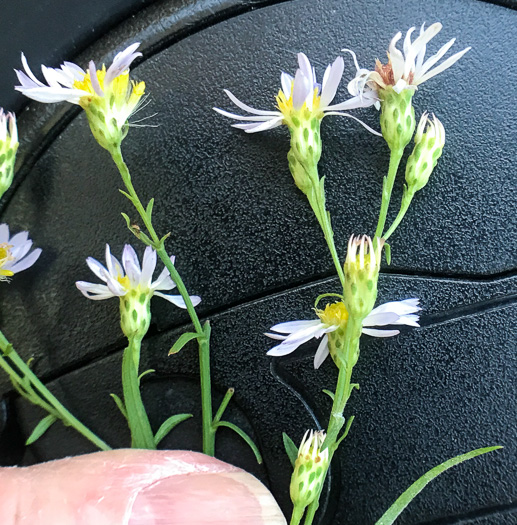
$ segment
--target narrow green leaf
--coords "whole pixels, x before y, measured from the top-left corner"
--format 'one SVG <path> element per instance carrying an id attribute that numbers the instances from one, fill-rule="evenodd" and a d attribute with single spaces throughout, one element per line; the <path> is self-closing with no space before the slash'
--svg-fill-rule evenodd
<path id="1" fill-rule="evenodd" d="M 203 330 L 208 341 L 210 339 L 211 331 L 211 326 L 209 321 L 208 320 L 204 323 L 203 328 Z"/>
<path id="2" fill-rule="evenodd" d="M 149 369 L 141 373 L 138 377 L 138 381 L 140 382 L 143 377 L 148 374 L 153 373 L 156 371 L 153 369 Z"/>
<path id="3" fill-rule="evenodd" d="M 51 414 L 49 414 L 40 421 L 24 444 L 27 446 L 30 445 L 38 439 L 50 428 L 53 423 L 57 421 L 57 417 Z"/>
<path id="4" fill-rule="evenodd" d="M 226 421 L 221 421 L 216 424 L 216 428 L 221 427 L 225 427 L 229 428 L 238 434 L 248 445 L 252 450 L 259 464 L 262 464 L 262 457 L 258 449 L 258 448 L 249 435 L 244 432 L 244 431 L 234 424 Z"/>
<path id="5" fill-rule="evenodd" d="M 406 490 L 376 523 L 376 525 L 391 525 L 414 498 L 423 490 L 426 485 L 444 471 L 456 465 L 480 455 L 502 448 L 501 446 L 491 446 L 493 447 L 480 448 L 458 456 L 454 457 L 430 470 L 421 477 Z"/>
<path id="6" fill-rule="evenodd" d="M 322 392 L 329 396 L 332 400 L 333 402 L 335 397 L 334 393 L 327 389 L 323 389 Z"/>
<path id="7" fill-rule="evenodd" d="M 121 213 L 122 216 L 125 220 L 128 228 L 131 230 L 131 221 L 128 215 L 124 213 Z"/>
<path id="8" fill-rule="evenodd" d="M 389 266 L 391 263 L 391 249 L 390 245 L 386 242 L 384 245 L 386 261 Z"/>
<path id="9" fill-rule="evenodd" d="M 346 438 L 348 434 L 354 419 L 356 418 L 353 415 L 348 418 L 344 431 L 342 435 L 337 441 L 334 446 L 334 450 L 336 450 L 342 441 Z"/>
<path id="10" fill-rule="evenodd" d="M 183 421 L 192 417 L 192 414 L 177 414 L 179 415 L 174 415 L 168 418 L 160 427 L 156 433 L 154 437 L 156 447 L 166 435 L 176 426 Z"/>
<path id="11" fill-rule="evenodd" d="M 320 294 L 316 299 L 314 306 L 316 308 L 318 305 L 321 299 L 328 297 L 336 297 L 342 300 L 343 300 L 343 296 L 339 294 L 335 293 L 323 293 L 325 294 Z"/>
<path id="12" fill-rule="evenodd" d="M 298 455 L 298 448 L 290 437 L 284 432 L 282 434 L 284 446 L 286 452 L 294 470 L 296 460 Z"/>
<path id="13" fill-rule="evenodd" d="M 128 193 L 123 190 L 119 189 L 119 192 L 127 198 L 133 203 L 134 202 L 132 197 Z"/>
<path id="14" fill-rule="evenodd" d="M 111 393 L 110 395 L 113 399 L 117 406 L 119 410 L 127 421 L 128 418 L 127 413 L 124 404 L 118 395 Z"/>
<path id="15" fill-rule="evenodd" d="M 177 353 L 190 341 L 200 336 L 200 334 L 193 332 L 187 332 L 182 334 L 174 344 L 167 355 L 172 355 Z"/>
<path id="16" fill-rule="evenodd" d="M 151 220 L 154 203 L 154 198 L 151 198 L 151 199 L 148 204 L 146 209 L 146 213 L 149 219 L 150 220 Z"/>

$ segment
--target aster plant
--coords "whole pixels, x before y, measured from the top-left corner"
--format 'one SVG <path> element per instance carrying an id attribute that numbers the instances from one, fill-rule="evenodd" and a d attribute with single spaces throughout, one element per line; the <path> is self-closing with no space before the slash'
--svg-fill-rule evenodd
<path id="1" fill-rule="evenodd" d="M 294 77 L 281 73 L 282 88 L 276 98 L 278 112 L 257 110 L 241 102 L 230 91 L 224 90 L 232 102 L 253 116 L 240 116 L 219 108 L 213 108 L 221 115 L 244 122 L 232 126 L 250 133 L 263 131 L 285 124 L 290 134 L 290 149 L 287 157 L 289 168 L 296 185 L 305 195 L 322 230 L 340 282 L 341 290 L 323 294 L 316 298 L 314 309 L 317 319 L 282 322 L 273 326 L 267 336 L 281 342 L 268 351 L 269 356 L 282 356 L 295 352 L 297 348 L 311 339 L 321 339 L 314 358 L 314 367 L 318 369 L 329 354 L 338 370 L 338 378 L 334 390 L 324 390 L 333 400 L 326 431 L 307 432 L 299 447 L 284 433 L 284 443 L 293 467 L 290 490 L 293 507 L 290 525 L 312 524 L 319 504 L 319 498 L 333 455 L 350 431 L 354 416 L 345 416 L 346 406 L 358 384 L 352 382 L 353 370 L 359 358 L 361 336 L 390 337 L 399 335 L 398 325 L 418 326 L 420 306 L 418 298 L 409 298 L 376 306 L 378 282 L 383 249 L 389 265 L 391 252 L 387 241 L 404 217 L 415 194 L 426 185 L 441 155 L 445 140 L 444 126 L 433 114 L 432 121 L 427 113 L 423 114 L 414 137 L 415 147 L 407 162 L 406 179 L 400 211 L 392 225 L 385 232 L 385 223 L 396 174 L 404 151 L 415 131 L 415 119 L 412 98 L 419 85 L 453 65 L 469 48 L 457 53 L 432 69 L 454 43 L 454 38 L 442 47 L 438 53 L 424 62 L 426 45 L 443 28 L 438 22 L 427 28 L 423 25 L 417 38 L 412 42 L 413 27 L 408 31 L 404 40 L 404 54 L 395 46 L 402 35 L 398 32 L 389 46 L 387 66 L 378 61 L 374 72 L 359 68 L 354 51 L 342 50 L 352 54 L 357 72 L 347 86 L 351 99 L 330 106 L 344 72 L 344 62 L 340 56 L 327 68 L 321 85 L 317 84 L 315 71 L 304 54 L 298 54 L 299 67 Z M 350 237 L 346 257 L 343 264 L 335 245 L 330 214 L 325 205 L 324 177 L 318 176 L 318 166 L 322 153 L 320 128 L 323 118 L 328 115 L 352 116 L 341 111 L 371 106 L 380 109 L 380 133 L 366 126 L 374 135 L 382 135 L 391 152 L 388 174 L 384 181 L 379 218 L 375 234 L 371 237 L 364 235 Z M 450 466 L 497 447 L 476 450 L 452 459 L 429 472 L 408 489 L 378 522 L 383 525 L 392 523 L 409 502 L 431 479 Z M 318 307 L 322 301 L 328 301 L 324 308 Z"/>
<path id="2" fill-rule="evenodd" d="M 291 140 L 286 162 L 297 188 L 304 194 L 323 233 L 339 282 L 338 288 L 315 298 L 313 318 L 276 323 L 265 335 L 277 342 L 267 353 L 278 358 L 294 352 L 311 339 L 319 339 L 312 366 L 336 366 L 336 385 L 323 391 L 333 400 L 325 429 L 307 430 L 299 446 L 285 433 L 282 438 L 293 469 L 289 491 L 293 505 L 290 525 L 312 524 L 334 454 L 350 432 L 355 417 L 347 413 L 347 404 L 359 385 L 353 382 L 353 371 L 360 357 L 361 337 L 399 337 L 401 325 L 419 328 L 420 299 L 411 297 L 376 305 L 383 252 L 389 265 L 392 253 L 387 242 L 404 218 L 416 193 L 426 186 L 446 144 L 444 125 L 433 115 L 423 112 L 417 127 L 412 100 L 417 88 L 461 59 L 469 47 L 438 64 L 454 43 L 454 38 L 425 61 L 426 46 L 442 27 L 439 23 L 421 27 L 418 37 L 412 41 L 413 27 L 405 35 L 402 52 L 396 47 L 403 34 L 397 33 L 389 45 L 387 65 L 378 61 L 374 70 L 360 68 L 354 52 L 350 50 L 357 72 L 348 85 L 349 99 L 334 103 L 346 65 L 340 55 L 326 68 L 320 84 L 307 55 L 299 53 L 296 74 L 281 73 L 275 109 L 260 110 L 246 104 L 226 89 L 227 96 L 245 115 L 214 107 L 218 113 L 237 122 L 232 126 L 247 133 L 255 133 L 286 125 Z M 141 54 L 137 42 L 115 55 L 111 66 L 98 68 L 92 60 L 86 69 L 67 61 L 58 68 L 41 67 L 44 83 L 33 74 L 23 53 L 16 89 L 33 100 L 45 103 L 66 102 L 80 106 L 85 112 L 94 139 L 110 155 L 122 178 L 124 195 L 139 215 L 144 227 L 137 226 L 126 213 L 121 213 L 129 230 L 145 247 L 141 263 L 134 247 L 126 243 L 119 261 L 106 244 L 105 264 L 89 256 L 85 262 L 100 282 L 76 281 L 77 289 L 91 301 L 119 298 L 120 326 L 127 342 L 122 361 L 122 395 L 110 394 L 128 423 L 132 447 L 154 449 L 165 435 L 192 414 L 170 415 L 154 433 L 141 397 L 141 377 L 153 370 L 140 371 L 140 348 L 151 322 L 151 300 L 155 295 L 188 312 L 193 328 L 179 336 L 168 353 L 177 354 L 190 340 L 198 343 L 203 452 L 214 456 L 217 428 L 228 427 L 246 441 L 261 463 L 261 453 L 248 435 L 231 422 L 222 419 L 234 391 L 230 387 L 215 414 L 212 405 L 210 361 L 210 322 L 202 324 L 196 309 L 202 298 L 190 294 L 166 248 L 169 234 L 159 236 L 153 225 L 154 199 L 143 205 L 122 154 L 122 143 L 131 125 L 130 118 L 142 105 L 146 84 L 130 78 L 130 67 Z M 326 206 L 325 180 L 317 171 L 323 151 L 320 126 L 326 116 L 342 116 L 354 119 L 376 137 L 383 137 L 390 151 L 388 174 L 384 179 L 379 218 L 374 235 L 350 235 L 345 258 L 337 250 L 329 211 Z M 18 393 L 47 412 L 26 443 L 33 443 L 58 419 L 76 430 L 104 451 L 111 447 L 73 416 L 43 384 L 0 331 L 0 366 L 9 376 Z M 7 281 L 30 267 L 39 259 L 41 248 L 33 249 L 27 231 L 11 236 L 7 224 L 0 225 L 0 281 Z M 9 189 L 13 178 L 18 139 L 15 116 L 0 109 L 0 197 Z M 486 447 L 455 457 L 429 471 L 412 485 L 379 520 L 376 525 L 390 525 L 427 483 L 446 469 L 468 459 L 500 447 Z M 405 149 L 413 138 L 415 146 L 406 163 L 403 195 L 399 213 L 389 228 L 384 228 L 396 175 Z M 380 109 L 380 133 L 348 112 L 369 107 Z M 154 276 L 159 260 L 164 267 Z M 176 288 L 178 294 L 164 294 Z"/>

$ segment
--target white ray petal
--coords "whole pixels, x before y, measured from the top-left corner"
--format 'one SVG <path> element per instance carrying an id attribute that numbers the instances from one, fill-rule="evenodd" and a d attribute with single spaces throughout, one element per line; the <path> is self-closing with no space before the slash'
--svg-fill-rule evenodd
<path id="1" fill-rule="evenodd" d="M 394 79 L 396 83 L 402 76 L 404 72 L 404 58 L 402 52 L 396 48 L 396 44 L 400 39 L 402 35 L 399 31 L 393 38 L 390 43 L 389 48 L 389 53 L 391 61 Z"/>
<path id="2" fill-rule="evenodd" d="M 429 71 L 418 80 L 418 84 L 425 82 L 431 78 L 444 71 L 453 65 L 457 61 L 466 53 L 472 48 L 470 46 L 462 51 L 455 54 L 450 57 L 435 68 Z"/>
<path id="3" fill-rule="evenodd" d="M 312 97 L 312 86 L 310 83 L 310 79 L 305 76 L 301 69 L 298 69 L 295 76 L 293 83 L 293 88 L 292 99 L 293 109 L 299 110 L 307 100 L 309 95 Z"/>
<path id="4" fill-rule="evenodd" d="M 383 312 L 374 314 L 370 313 L 363 322 L 363 326 L 367 327 L 376 326 L 381 326 L 385 325 L 394 324 L 401 319 L 399 315 L 393 312 Z"/>
<path id="5" fill-rule="evenodd" d="M 254 124 L 234 124 L 231 126 L 236 128 L 241 129 L 248 133 L 254 133 L 272 129 L 281 125 L 283 121 L 283 117 L 279 117 L 262 123 Z"/>
<path id="6" fill-rule="evenodd" d="M 290 334 L 297 331 L 322 324 L 320 320 L 316 319 L 317 320 L 300 320 L 281 323 L 274 325 L 271 330 L 282 333 Z"/>
<path id="7" fill-rule="evenodd" d="M 144 253 L 142 265 L 142 269 L 140 279 L 140 285 L 147 289 L 151 289 L 152 277 L 156 267 L 157 259 L 157 255 L 155 250 L 151 247 L 147 246 Z"/>
<path id="8" fill-rule="evenodd" d="M 381 330 L 369 328 L 363 328 L 361 333 L 374 337 L 390 337 L 398 335 L 400 332 L 397 330 Z"/>
<path id="9" fill-rule="evenodd" d="M 325 360 L 329 354 L 328 340 L 328 336 L 326 334 L 322 339 L 315 354 L 314 359 L 314 369 L 318 369 Z"/>
<path id="10" fill-rule="evenodd" d="M 108 274 L 108 270 L 101 263 L 95 259 L 91 257 L 86 258 L 86 262 L 91 271 L 99 278 L 106 283 L 107 279 L 106 275 Z"/>
<path id="11" fill-rule="evenodd" d="M 164 299 L 181 308 L 186 309 L 186 305 L 183 299 L 180 295 L 167 295 L 157 291 L 152 295 L 158 296 Z M 201 301 L 201 298 L 198 296 L 189 296 L 192 302 L 194 307 L 198 305 Z"/>
<path id="12" fill-rule="evenodd" d="M 227 117 L 232 119 L 245 121 L 256 122 L 264 122 L 282 116 L 282 112 L 276 112 L 276 116 L 267 116 L 263 115 L 257 116 L 250 116 L 248 115 L 244 116 L 236 114 L 214 107 L 213 109 L 220 114 Z"/>
<path id="13" fill-rule="evenodd" d="M 292 85 L 293 80 L 294 80 L 292 76 L 282 71 L 281 76 L 281 80 L 282 90 L 287 99 L 291 98 L 290 97 Z"/>
<path id="14" fill-rule="evenodd" d="M 344 116 L 350 118 L 351 118 L 359 123 L 366 129 L 371 133 L 377 136 L 382 136 L 382 133 L 378 132 L 356 117 L 350 114 L 336 111 L 330 111 L 332 112 L 327 112 L 326 111 L 325 116 L 330 115 L 335 115 Z"/>
<path id="15" fill-rule="evenodd" d="M 260 115 L 264 115 L 275 116 L 279 113 L 276 111 L 270 111 L 258 110 L 249 106 L 242 102 L 229 91 L 228 89 L 223 90 L 233 103 L 243 110 L 253 114 Z"/>

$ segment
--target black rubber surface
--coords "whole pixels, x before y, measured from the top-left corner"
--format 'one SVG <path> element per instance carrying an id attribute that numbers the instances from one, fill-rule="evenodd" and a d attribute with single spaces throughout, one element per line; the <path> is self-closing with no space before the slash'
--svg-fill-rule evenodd
<path id="1" fill-rule="evenodd" d="M 392 241 L 392 265 L 382 270 L 379 301 L 419 296 L 424 307 L 421 330 L 406 330 L 390 341 L 366 339 L 356 374 L 361 387 L 348 410 L 357 420 L 335 468 L 325 519 L 328 524 L 371 524 L 414 479 L 445 458 L 488 444 L 503 444 L 503 451 L 462 466 L 434 481 L 401 517 L 399 523 L 442 523 L 503 524 L 517 521 L 516 422 L 516 237 L 515 198 L 516 88 L 509 64 L 515 63 L 517 11 L 475 1 L 386 2 L 292 1 L 244 12 L 265 2 L 157 2 L 113 30 L 76 60 L 106 60 L 129 41 L 142 40 L 145 57 L 134 70 L 135 77 L 145 80 L 152 100 L 146 110 L 158 128 L 132 129 L 123 147 L 143 201 L 156 195 L 155 214 L 158 232 L 173 231 L 168 247 L 190 291 L 203 297 L 199 311 L 212 320 L 214 388 L 220 396 L 229 385 L 237 391 L 230 416 L 256 437 L 267 460 L 263 468 L 256 467 L 249 451 L 233 436 L 221 433 L 219 457 L 248 469 L 267 482 L 287 513 L 288 464 L 280 442 L 283 429 L 298 442 L 307 426 L 325 425 L 330 403 L 320 389 L 334 386 L 336 372 L 330 362 L 316 372 L 310 367 L 315 345 L 308 345 L 291 358 L 272 360 L 264 354 L 271 345 L 261 334 L 277 321 L 311 317 L 313 301 L 317 294 L 337 290 L 331 259 L 306 202 L 292 182 L 285 159 L 289 143 L 285 128 L 250 137 L 231 128 L 227 120 L 211 111 L 212 106 L 232 108 L 221 89 L 228 88 L 255 108 L 272 109 L 281 70 L 295 71 L 297 51 L 308 52 L 320 76 L 342 47 L 357 49 L 360 65 L 371 67 L 375 57 L 383 58 L 391 35 L 421 22 L 440 20 L 445 25 L 438 43 L 457 36 L 457 51 L 469 45 L 474 48 L 450 70 L 424 84 L 415 97 L 415 109 L 435 111 L 446 127 L 447 145 L 431 182 L 420 194 Z M 1 326 L 24 357 L 35 357 L 34 367 L 77 415 L 114 445 L 127 446 L 127 432 L 107 394 L 121 388 L 117 385 L 123 341 L 118 329 L 118 301 L 87 302 L 74 287 L 74 280 L 94 280 L 83 260 L 90 255 L 102 259 L 105 241 L 119 254 L 124 243 L 133 241 L 119 214 L 130 209 L 119 192 L 118 173 L 91 137 L 84 116 L 68 106 L 44 106 L 34 103 L 20 116 L 22 143 L 16 184 L 4 204 L 2 219 L 15 230 L 26 228 L 44 252 L 37 266 L 16 278 L 0 297 Z M 387 163 L 387 148 L 354 122 L 328 117 L 323 124 L 324 151 L 320 167 L 327 180 L 328 206 L 333 215 L 338 249 L 343 258 L 349 233 L 372 233 L 378 211 L 382 179 Z M 144 393 L 155 426 L 172 413 L 198 410 L 195 348 L 168 359 L 167 352 L 189 318 L 157 297 L 153 302 L 154 323 L 146 343 L 142 365 L 158 370 L 145 384 Z M 42 414 L 22 401 L 11 403 L 10 431 L 1 438 L 3 463 L 30 463 L 91 450 L 82 438 L 56 424 L 43 439 L 25 451 L 20 445 Z M 199 419 L 183 423 L 163 446 L 200 449 Z M 378 128 L 374 110 L 356 113 Z M 393 214 L 401 196 L 400 180 L 394 198 Z M 10 392 L 9 382 L 1 377 L 1 392 Z M 347 79 L 353 75 L 353 65 L 347 60 Z M 346 97 L 344 83 L 337 98 Z"/>

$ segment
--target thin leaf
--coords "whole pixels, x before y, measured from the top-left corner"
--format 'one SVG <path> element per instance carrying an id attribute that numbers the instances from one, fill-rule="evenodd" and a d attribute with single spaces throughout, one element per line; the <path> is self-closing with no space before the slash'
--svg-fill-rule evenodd
<path id="1" fill-rule="evenodd" d="M 192 417 L 192 414 L 177 414 L 179 415 L 174 415 L 170 417 L 163 423 L 155 434 L 154 439 L 156 446 L 160 443 L 163 438 L 165 438 L 168 433 L 176 426 L 183 421 Z"/>
<path id="2" fill-rule="evenodd" d="M 391 249 L 390 245 L 386 242 L 384 245 L 386 261 L 389 266 L 391 263 Z"/>
<path id="3" fill-rule="evenodd" d="M 298 448 L 290 437 L 284 432 L 282 434 L 284 446 L 286 452 L 294 470 L 296 460 L 298 455 Z"/>
<path id="4" fill-rule="evenodd" d="M 150 220 L 151 220 L 154 203 L 154 198 L 151 198 L 151 199 L 148 204 L 146 209 L 146 213 L 149 219 Z"/>
<path id="5" fill-rule="evenodd" d="M 258 464 L 262 464 L 262 457 L 256 445 L 248 434 L 247 434 L 241 429 L 234 424 L 226 421 L 221 421 L 217 423 L 216 427 L 225 427 L 229 428 L 238 434 L 248 445 L 252 450 L 257 460 Z"/>
<path id="6" fill-rule="evenodd" d="M 200 336 L 200 334 L 193 332 L 187 332 L 182 334 L 174 344 L 167 355 L 172 355 L 177 353 L 190 341 Z"/>
<path id="7" fill-rule="evenodd" d="M 336 450 L 342 441 L 346 438 L 348 434 L 354 419 L 356 418 L 353 415 L 348 418 L 344 431 L 342 435 L 337 441 L 334 446 L 334 450 Z"/>
<path id="8" fill-rule="evenodd" d="M 119 192 L 127 198 L 133 203 L 134 202 L 133 197 L 123 190 L 119 189 Z"/>
<path id="9" fill-rule="evenodd" d="M 128 419 L 127 412 L 123 402 L 122 401 L 118 395 L 111 393 L 110 395 L 113 399 L 117 406 L 119 410 L 122 414 L 126 420 Z"/>
<path id="10" fill-rule="evenodd" d="M 334 400 L 335 394 L 329 390 L 327 389 L 323 389 L 322 392 L 329 396 L 332 400 L 333 402 Z"/>
<path id="11" fill-rule="evenodd" d="M 325 294 L 320 294 L 316 299 L 314 306 L 316 308 L 318 305 L 321 299 L 328 297 L 337 297 L 343 300 L 343 296 L 339 294 L 335 293 L 323 293 Z"/>
<path id="12" fill-rule="evenodd" d="M 406 490 L 376 523 L 376 525 L 391 525 L 414 498 L 423 490 L 426 485 L 444 471 L 456 465 L 480 455 L 502 448 L 501 446 L 494 446 L 474 450 L 462 455 L 454 457 L 430 470 L 421 477 Z"/>
<path id="13" fill-rule="evenodd" d="M 143 377 L 148 374 L 153 373 L 156 371 L 153 369 L 149 369 L 141 373 L 138 377 L 138 381 L 140 382 Z"/>
<path id="14" fill-rule="evenodd" d="M 25 443 L 26 446 L 30 445 L 38 439 L 51 427 L 53 423 L 57 421 L 57 417 L 51 414 L 49 414 L 40 421 L 35 428 Z"/>

